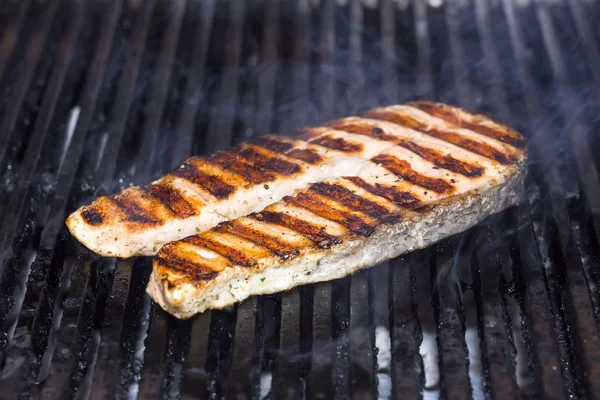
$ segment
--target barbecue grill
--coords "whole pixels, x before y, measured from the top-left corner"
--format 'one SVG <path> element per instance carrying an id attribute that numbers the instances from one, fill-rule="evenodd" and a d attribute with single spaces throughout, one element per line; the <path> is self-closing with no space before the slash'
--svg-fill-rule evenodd
<path id="1" fill-rule="evenodd" d="M 0 323 L 0 398 L 322 398 L 421 398 L 600 398 L 600 341 L 599 260 L 600 208 L 599 153 L 600 5 L 596 0 L 380 0 L 376 1 L 74 0 L 1 0 L 0 5 Z M 489 114 L 526 134 L 530 153 L 529 175 L 521 204 L 433 247 L 404 256 L 340 280 L 302 287 L 276 295 L 253 297 L 230 309 L 206 312 L 188 320 L 175 320 L 152 303 L 144 291 L 151 269 L 151 258 L 118 260 L 95 257 L 72 238 L 63 224 L 68 213 L 98 196 L 157 178 L 193 154 L 207 154 L 264 132 L 285 132 L 380 105 L 405 102 L 416 99 L 444 101 Z"/>

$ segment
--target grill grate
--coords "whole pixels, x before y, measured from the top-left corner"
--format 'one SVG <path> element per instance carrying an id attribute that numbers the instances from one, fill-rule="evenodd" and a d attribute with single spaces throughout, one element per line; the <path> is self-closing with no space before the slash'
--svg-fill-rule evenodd
<path id="1" fill-rule="evenodd" d="M 137 397 L 142 398 L 415 398 L 437 396 L 448 398 L 596 398 L 600 392 L 600 265 L 600 191 L 598 150 L 600 59 L 598 18 L 600 7 L 595 0 L 560 0 L 332 1 L 102 0 L 97 2 L 45 0 L 4 0 L 0 12 L 0 260 L 0 391 L 2 397 L 79 398 Z M 418 98 L 444 101 L 487 112 L 527 134 L 531 160 L 524 203 L 430 249 L 409 254 L 347 278 L 299 288 L 276 295 L 254 297 L 230 309 L 206 312 L 188 321 L 173 320 L 143 293 L 151 270 L 151 259 L 114 260 L 95 257 L 72 239 L 63 224 L 67 213 L 97 196 L 156 178 L 192 154 L 205 154 L 268 131 L 286 131 L 381 104 L 403 102 Z"/>

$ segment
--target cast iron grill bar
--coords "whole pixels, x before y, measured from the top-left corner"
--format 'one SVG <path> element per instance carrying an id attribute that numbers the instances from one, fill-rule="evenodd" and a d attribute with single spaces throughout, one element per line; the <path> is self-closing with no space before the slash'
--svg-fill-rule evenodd
<path id="1" fill-rule="evenodd" d="M 454 88 L 456 92 L 456 98 L 459 104 L 467 109 L 474 109 L 474 102 L 469 81 L 469 71 L 465 59 L 465 51 L 460 37 L 461 23 L 460 5 L 455 0 L 451 0 L 445 4 L 446 12 L 446 24 L 448 28 L 448 39 L 450 50 L 452 63 Z"/>
<path id="2" fill-rule="evenodd" d="M 229 373 L 228 387 L 226 391 L 226 399 L 237 399 L 242 392 L 252 398 L 258 397 L 259 393 L 259 376 L 258 374 L 260 365 L 256 356 L 256 352 L 260 350 L 256 338 L 257 304 L 257 297 L 252 297 L 237 306 L 237 319 L 234 332 L 235 334 L 233 341 L 231 369 Z"/>
<path id="3" fill-rule="evenodd" d="M 471 266 L 474 279 L 474 294 L 477 306 L 478 326 L 479 334 L 482 338 L 482 352 L 483 376 L 487 390 L 494 399 L 513 399 L 519 397 L 519 390 L 516 380 L 515 362 L 516 357 L 514 344 L 512 340 L 510 320 L 506 314 L 507 310 L 506 300 L 503 295 L 506 290 L 500 264 L 499 256 L 493 249 L 493 239 L 489 228 L 480 228 L 477 233 L 476 253 L 473 257 Z"/>
<path id="4" fill-rule="evenodd" d="M 144 351 L 144 359 L 139 386 L 139 398 L 159 398 L 163 397 L 163 391 L 165 383 L 164 374 L 164 366 L 169 320 L 169 315 L 161 309 L 158 305 L 154 304 L 152 310 L 150 326 L 148 336 L 146 340 L 146 351 Z"/>
<path id="5" fill-rule="evenodd" d="M 257 80 L 258 91 L 257 98 L 258 103 L 257 118 L 255 124 L 255 132 L 259 134 L 267 133 L 272 131 L 274 123 L 273 119 L 274 111 L 274 90 L 279 69 L 278 63 L 279 55 L 276 39 L 278 38 L 280 29 L 279 24 L 280 1 L 276 0 L 265 0 L 264 5 L 265 20 L 263 28 L 263 38 L 264 42 L 262 50 L 261 59 L 264 70 L 260 79 Z"/>
<path id="6" fill-rule="evenodd" d="M 43 53 L 48 36 L 56 11 L 59 6 L 59 2 L 52 1 L 41 5 L 36 5 L 44 10 L 39 24 L 39 28 L 31 38 L 28 43 L 25 53 L 25 66 L 20 72 L 19 77 L 15 85 L 11 95 L 12 101 L 7 108 L 1 115 L 3 119 L 2 124 L 0 124 L 0 161 L 4 164 L 5 158 L 15 125 L 19 116 L 22 106 L 38 65 L 40 58 Z M 8 239 L 5 237 L 6 233 L 3 232 L 0 236 L 2 248 L 4 248 L 4 241 Z"/>
<path id="7" fill-rule="evenodd" d="M 181 155 L 181 159 L 173 159 L 168 169 L 175 169 L 180 165 L 182 160 L 190 155 L 193 145 L 193 141 L 194 133 L 192 129 L 199 106 L 205 100 L 201 98 L 202 92 L 198 89 L 202 86 L 206 73 L 206 68 L 207 56 L 215 9 L 215 0 L 202 1 L 194 2 L 196 6 L 192 12 L 198 12 L 198 20 L 200 27 L 194 41 L 193 53 L 189 73 L 180 105 L 180 112 L 177 114 L 175 130 L 177 139 L 175 145 L 174 154 Z"/>
<path id="8" fill-rule="evenodd" d="M 462 306 L 459 295 L 460 288 L 456 287 L 448 275 L 452 265 L 453 251 L 451 244 L 443 243 L 437 246 L 435 265 L 432 269 L 431 280 L 433 287 L 432 301 L 434 308 L 434 314 L 437 326 L 438 350 L 440 365 L 440 381 L 441 397 L 455 399 L 465 398 L 471 398 L 472 390 L 468 372 L 468 355 L 464 332 L 465 332 L 464 317 L 462 310 Z"/>
<path id="9" fill-rule="evenodd" d="M 334 397 L 334 389 L 332 384 L 333 376 L 332 362 L 333 354 L 333 349 L 331 335 L 332 330 L 331 321 L 332 297 L 332 288 L 331 283 L 327 282 L 315 284 L 313 295 L 312 341 L 312 349 L 310 369 L 308 377 L 308 397 L 312 399 L 328 399 Z"/>
<path id="10" fill-rule="evenodd" d="M 12 4 L 8 6 L 7 19 L 9 21 L 3 21 L 4 23 L 8 22 L 8 23 L 2 33 L 2 40 L 0 43 L 0 82 L 3 80 L 4 73 L 18 41 L 22 27 L 24 21 L 31 2 L 30 0 L 12 2 Z M 14 12 L 13 9 L 18 7 L 18 11 Z"/>
<path id="11" fill-rule="evenodd" d="M 419 349 L 423 336 L 420 323 L 416 311 L 416 303 L 415 299 L 416 289 L 416 283 L 414 275 L 414 269 L 409 256 L 402 256 L 391 262 L 390 275 L 390 324 L 392 364 L 392 398 L 397 399 L 420 399 L 425 381 L 423 362 Z"/>
<path id="12" fill-rule="evenodd" d="M 350 302 L 350 320 L 348 336 L 349 346 L 349 375 L 350 397 L 356 399 L 372 399 L 376 398 L 376 393 L 375 386 L 377 377 L 375 376 L 376 366 L 374 357 L 374 337 L 371 323 L 373 310 L 372 303 L 369 298 L 370 286 L 368 271 L 362 270 L 353 275 L 351 279 Z"/>
<path id="13" fill-rule="evenodd" d="M 243 37 L 244 15 L 246 11 L 246 1 L 240 2 L 230 2 L 230 9 L 231 16 L 229 22 L 230 29 L 228 29 L 226 42 L 225 57 L 219 90 L 215 104 L 211 109 L 211 116 L 205 140 L 205 148 L 210 149 L 212 151 L 221 150 L 230 146 L 232 141 L 233 121 L 233 115 L 236 109 L 236 104 L 238 88 L 239 69 L 241 65 L 241 58 Z"/>
<path id="14" fill-rule="evenodd" d="M 208 398 L 208 393 L 207 372 L 205 368 L 207 360 L 207 351 L 209 343 L 209 335 L 206 333 L 209 332 L 212 313 L 211 311 L 206 311 L 193 319 L 191 323 L 190 340 L 189 348 L 183 375 L 181 394 L 183 399 L 187 399 Z"/>

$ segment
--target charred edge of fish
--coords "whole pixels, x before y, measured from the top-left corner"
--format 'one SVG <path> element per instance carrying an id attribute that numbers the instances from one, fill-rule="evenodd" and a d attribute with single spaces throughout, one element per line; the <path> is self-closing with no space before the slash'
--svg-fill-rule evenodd
<path id="1" fill-rule="evenodd" d="M 319 154 L 314 151 L 310 149 L 294 149 L 287 152 L 286 155 L 290 157 L 307 163 L 313 165 L 317 164 L 323 161 L 323 158 Z"/>
<path id="2" fill-rule="evenodd" d="M 372 118 L 390 122 L 403 127 L 413 129 L 425 134 L 455 145 L 471 152 L 496 161 L 504 165 L 514 164 L 516 161 L 515 157 L 504 153 L 487 144 L 470 139 L 454 132 L 434 128 L 423 123 L 410 116 L 391 111 L 372 110 L 364 114 L 369 118 Z"/>
<path id="3" fill-rule="evenodd" d="M 81 213 L 82 218 L 89 224 L 93 226 L 101 225 L 103 223 L 104 219 L 103 215 L 99 212 L 95 206 L 89 206 L 91 207 L 84 209 Z"/>
<path id="4" fill-rule="evenodd" d="M 181 218 L 186 218 L 196 214 L 194 209 L 183 197 L 178 190 L 163 184 L 150 184 L 152 185 L 141 186 L 140 189 L 147 193 L 169 210 L 174 216 Z"/>
<path id="5" fill-rule="evenodd" d="M 292 230 L 306 237 L 313 242 L 320 248 L 325 249 L 329 249 L 331 246 L 340 244 L 343 242 L 340 238 L 327 234 L 325 228 L 313 225 L 303 220 L 284 213 L 264 211 L 250 214 L 249 217 L 253 218 L 259 221 L 263 221 L 270 224 L 282 226 Z"/>
<path id="6" fill-rule="evenodd" d="M 372 235 L 375 229 L 375 228 L 357 216 L 347 212 L 333 209 L 329 204 L 324 204 L 317 194 L 312 195 L 310 193 L 299 193 L 296 197 L 288 196 L 283 198 L 284 203 L 297 207 L 305 209 L 323 218 L 339 223 L 354 233 L 364 237 L 368 237 Z"/>
<path id="7" fill-rule="evenodd" d="M 346 140 L 342 138 L 336 138 L 330 135 L 325 135 L 312 140 L 311 139 L 311 143 L 319 145 L 330 149 L 339 151 L 347 153 L 354 153 L 359 152 L 363 150 L 363 145 L 359 143 L 354 143 Z"/>
<path id="8" fill-rule="evenodd" d="M 245 162 L 236 154 L 229 152 L 218 152 L 207 158 L 207 161 L 224 169 L 230 171 L 255 184 L 259 184 L 274 181 L 277 177 L 272 173 L 249 163 Z"/>
<path id="9" fill-rule="evenodd" d="M 220 273 L 207 266 L 203 266 L 196 261 L 191 261 L 187 259 L 171 254 L 170 249 L 164 249 L 163 251 L 159 252 L 155 259 L 155 262 L 162 267 L 175 271 L 180 272 L 193 281 L 199 282 L 212 280 Z M 167 282 L 170 285 L 169 279 Z"/>
<path id="10" fill-rule="evenodd" d="M 485 168 L 470 164 L 466 162 L 458 160 L 449 155 L 445 155 L 435 150 L 420 146 L 412 142 L 403 140 L 398 143 L 398 145 L 422 157 L 437 166 L 470 178 L 479 177 L 484 173 Z"/>
<path id="11" fill-rule="evenodd" d="M 186 180 L 207 190 L 210 194 L 219 199 L 227 199 L 235 190 L 235 188 L 215 176 L 209 175 L 201 171 L 192 164 L 188 162 L 186 162 L 179 168 L 171 172 L 172 175 Z"/>
<path id="12" fill-rule="evenodd" d="M 387 199 L 402 207 L 411 209 L 421 204 L 420 200 L 408 192 L 402 191 L 392 186 L 385 186 L 375 182 L 375 185 L 371 185 L 359 177 L 344 177 L 348 180 L 365 190 L 373 194 Z"/>
<path id="13" fill-rule="evenodd" d="M 136 198 L 130 198 L 126 193 L 114 194 L 116 195 L 107 196 L 107 199 L 117 206 L 125 215 L 126 221 L 147 225 L 156 225 L 162 223 L 163 221 L 159 219 L 148 210 L 145 209 L 138 203 Z"/>
<path id="14" fill-rule="evenodd" d="M 390 214 L 386 208 L 361 197 L 353 193 L 347 188 L 337 185 L 320 182 L 311 185 L 309 190 L 315 192 L 331 199 L 351 209 L 368 215 L 375 218 L 381 218 Z"/>
<path id="15" fill-rule="evenodd" d="M 184 242 L 189 243 L 193 245 L 205 247 L 211 250 L 225 258 L 233 264 L 248 268 L 254 267 L 257 265 L 256 260 L 252 260 L 243 252 L 235 248 L 204 236 L 202 234 L 196 235 L 183 239 Z M 218 224 L 212 231 L 218 232 Z"/>
<path id="16" fill-rule="evenodd" d="M 414 184 L 441 194 L 451 192 L 455 189 L 453 185 L 440 178 L 433 178 L 423 175 L 412 169 L 411 165 L 407 161 L 398 159 L 393 156 L 385 154 L 380 154 L 372 159 L 373 162 L 382 166 L 394 174 L 401 177 Z"/>
<path id="17" fill-rule="evenodd" d="M 378 127 L 374 127 L 368 124 L 356 122 L 349 122 L 339 121 L 333 123 L 329 125 L 331 128 L 349 133 L 362 135 L 394 143 L 398 141 L 397 137 L 392 135 L 386 134 L 384 130 Z"/>
<path id="18" fill-rule="evenodd" d="M 289 143 L 290 142 L 281 141 L 271 137 L 266 137 L 262 136 L 264 137 L 253 138 L 246 143 L 253 145 L 259 146 L 275 152 L 283 153 L 287 151 L 292 148 L 293 148 L 293 144 Z"/>
<path id="19" fill-rule="evenodd" d="M 482 124 L 466 120 L 451 108 L 445 105 L 427 102 L 414 102 L 407 105 L 416 108 L 433 116 L 441 119 L 460 128 L 464 128 L 500 141 L 521 149 L 525 149 L 525 140 L 516 133 L 511 132 L 508 128 L 497 128 Z M 483 117 L 471 114 L 476 119 L 483 119 Z M 499 125 L 502 125 L 488 117 L 484 117 Z M 459 109 L 463 112 L 468 113 L 466 110 Z"/>
<path id="20" fill-rule="evenodd" d="M 227 221 L 218 225 L 215 229 L 218 232 L 232 234 L 247 240 L 259 246 L 264 248 L 276 256 L 283 261 L 291 260 L 300 254 L 300 250 L 290 243 L 284 242 L 275 237 L 268 235 L 250 227 L 241 224 L 235 221 Z"/>

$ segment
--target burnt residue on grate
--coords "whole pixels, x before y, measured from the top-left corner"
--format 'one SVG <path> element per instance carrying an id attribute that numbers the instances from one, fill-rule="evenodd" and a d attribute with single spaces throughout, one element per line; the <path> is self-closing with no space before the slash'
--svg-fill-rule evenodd
<path id="1" fill-rule="evenodd" d="M 599 128 L 600 32 L 596 24 L 600 6 L 597 1 L 563 0 L 533 2 L 516 0 L 362 1 L 290 1 L 104 0 L 97 2 L 45 0 L 7 1 L 0 8 L 0 390 L 27 397 L 245 398 L 420 398 L 425 394 L 450 398 L 596 398 L 600 392 L 600 299 L 598 294 L 600 237 Z M 488 113 L 525 133 L 531 158 L 522 204 L 435 246 L 336 281 L 317 284 L 274 295 L 255 297 L 228 309 L 206 312 L 186 321 L 175 320 L 150 301 L 144 290 L 151 270 L 151 258 L 124 260 L 102 259 L 88 252 L 69 235 L 63 223 L 69 212 L 98 196 L 158 177 L 193 154 L 205 154 L 267 132 L 290 132 L 306 125 L 362 111 L 375 105 L 405 102 L 415 99 L 442 100 Z"/>

